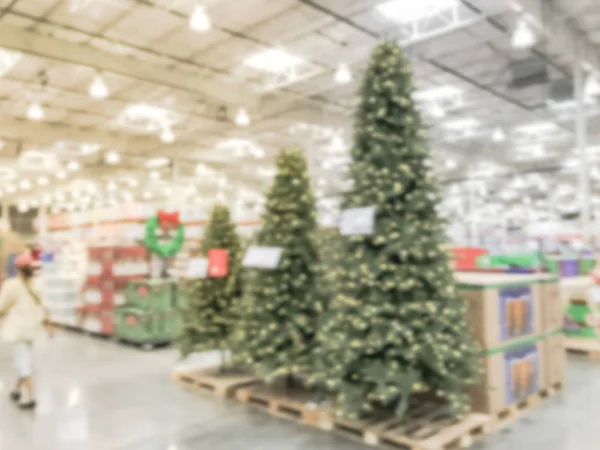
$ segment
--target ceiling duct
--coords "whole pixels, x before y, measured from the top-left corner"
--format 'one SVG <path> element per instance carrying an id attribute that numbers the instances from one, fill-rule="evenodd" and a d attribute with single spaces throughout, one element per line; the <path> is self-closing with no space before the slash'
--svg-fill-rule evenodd
<path id="1" fill-rule="evenodd" d="M 509 63 L 509 69 L 511 77 L 509 83 L 509 87 L 515 89 L 521 89 L 542 84 L 546 84 L 549 80 L 549 76 L 546 64 L 538 59 L 533 57 L 517 61 L 513 61 Z"/>
<path id="2" fill-rule="evenodd" d="M 570 101 L 574 100 L 574 88 L 573 84 L 570 80 L 562 79 L 554 82 L 550 85 L 549 100 L 556 103 L 561 103 Z"/>

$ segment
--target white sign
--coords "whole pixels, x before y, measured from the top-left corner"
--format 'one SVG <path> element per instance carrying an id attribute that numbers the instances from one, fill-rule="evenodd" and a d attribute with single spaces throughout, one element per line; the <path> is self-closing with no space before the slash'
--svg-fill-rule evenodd
<path id="1" fill-rule="evenodd" d="M 282 248 L 278 247 L 266 247 L 252 246 L 248 248 L 242 263 L 244 267 L 267 269 L 275 269 L 278 267 L 282 252 Z"/>
<path id="2" fill-rule="evenodd" d="M 600 304 L 600 287 L 592 287 L 590 290 L 590 295 L 593 303 Z"/>
<path id="3" fill-rule="evenodd" d="M 185 278 L 192 279 L 202 279 L 207 277 L 209 263 L 207 258 L 190 258 L 187 265 Z"/>
<path id="4" fill-rule="evenodd" d="M 340 229 L 340 234 L 345 236 L 352 235 L 372 235 L 374 231 L 375 213 L 375 209 L 374 205 L 369 207 L 365 207 L 346 209 L 341 212 Z"/>

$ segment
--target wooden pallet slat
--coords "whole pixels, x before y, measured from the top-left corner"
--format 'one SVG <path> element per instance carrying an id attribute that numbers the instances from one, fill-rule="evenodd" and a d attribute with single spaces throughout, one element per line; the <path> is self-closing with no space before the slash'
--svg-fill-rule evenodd
<path id="1" fill-rule="evenodd" d="M 257 378 L 251 374 L 229 373 L 221 373 L 219 367 L 211 367 L 203 369 L 179 370 L 173 371 L 173 377 L 176 381 L 185 386 L 201 392 L 210 392 L 221 398 L 229 397 L 233 397 L 238 389 L 251 385 L 258 382 Z"/>
<path id="2" fill-rule="evenodd" d="M 582 355 L 587 357 L 591 359 L 600 359 L 600 340 L 589 338 L 566 338 L 565 343 L 565 348 L 569 353 Z"/>

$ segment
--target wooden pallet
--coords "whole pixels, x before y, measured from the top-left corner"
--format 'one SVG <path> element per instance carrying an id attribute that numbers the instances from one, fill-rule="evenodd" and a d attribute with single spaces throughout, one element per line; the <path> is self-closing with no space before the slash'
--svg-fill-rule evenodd
<path id="1" fill-rule="evenodd" d="M 539 405 L 542 401 L 552 397 L 561 392 L 564 387 L 564 383 L 559 382 L 549 387 L 541 390 L 537 393 L 530 396 L 519 402 L 492 415 L 491 416 L 491 424 L 490 426 L 493 431 L 503 428 L 517 420 L 523 413 L 526 413 Z"/>
<path id="2" fill-rule="evenodd" d="M 462 419 L 453 418 L 447 412 L 440 410 L 439 405 L 427 405 L 416 409 L 409 419 L 378 419 L 350 421 L 337 418 L 330 408 L 316 406 L 313 402 L 316 394 L 299 389 L 284 393 L 271 390 L 266 385 L 260 385 L 240 389 L 235 393 L 238 400 L 261 409 L 275 416 L 295 421 L 339 434 L 351 439 L 382 448 L 398 450 L 443 450 L 470 447 L 475 440 L 487 433 L 487 426 L 490 420 L 489 416 L 481 414 L 471 414 Z"/>
<path id="3" fill-rule="evenodd" d="M 270 388 L 262 383 L 251 386 L 242 388 L 236 391 L 235 396 L 239 401 L 264 410 L 275 416 L 293 420 L 309 425 L 316 426 L 319 418 L 319 413 L 320 409 L 313 403 L 316 396 L 314 393 L 300 388 L 283 391 L 277 391 Z"/>
<path id="4" fill-rule="evenodd" d="M 336 433 L 372 446 L 377 446 L 381 448 L 399 450 L 438 450 L 461 449 L 469 448 L 475 441 L 483 437 L 489 431 L 488 427 L 490 419 L 487 415 L 474 413 L 460 419 L 453 417 L 440 405 L 425 404 L 411 410 L 410 417 L 400 419 L 396 418 L 350 421 L 337 418 L 329 413 L 329 423 L 322 417 L 318 425 L 324 429 L 331 429 Z"/>
<path id="5" fill-rule="evenodd" d="M 253 375 L 236 373 L 228 374 L 221 374 L 219 367 L 210 367 L 212 368 L 185 370 L 177 370 L 173 372 L 173 378 L 179 383 L 186 387 L 191 388 L 197 391 L 210 392 L 222 398 L 229 397 L 233 397 L 237 390 L 259 382 Z"/>
<path id="6" fill-rule="evenodd" d="M 565 348 L 569 353 L 581 355 L 585 356 L 591 359 L 600 359 L 600 340 L 592 338 L 575 338 L 569 337 L 565 339 Z"/>

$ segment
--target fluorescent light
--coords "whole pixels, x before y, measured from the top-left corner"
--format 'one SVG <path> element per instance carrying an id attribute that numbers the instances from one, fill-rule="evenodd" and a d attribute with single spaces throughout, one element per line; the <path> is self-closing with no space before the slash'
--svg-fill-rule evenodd
<path id="1" fill-rule="evenodd" d="M 60 171 L 56 173 L 57 178 L 58 178 L 62 180 L 66 179 L 67 175 L 68 174 L 64 171 Z"/>
<path id="2" fill-rule="evenodd" d="M 116 150 L 110 150 L 112 151 L 108 151 L 105 155 L 105 162 L 112 165 L 117 164 L 121 161 L 121 157 L 119 153 L 120 152 L 114 151 Z"/>
<path id="3" fill-rule="evenodd" d="M 96 75 L 91 84 L 88 92 L 91 97 L 97 99 L 103 99 L 107 98 L 109 94 L 108 89 L 101 75 Z"/>
<path id="4" fill-rule="evenodd" d="M 548 121 L 539 121 L 541 122 L 536 122 L 519 126 L 514 129 L 517 132 L 530 135 L 536 135 L 550 133 L 558 129 L 558 126 L 554 122 Z"/>
<path id="5" fill-rule="evenodd" d="M 151 193 L 147 191 L 143 193 L 143 198 L 146 199 L 151 199 L 153 197 Z"/>
<path id="6" fill-rule="evenodd" d="M 420 0 L 416 1 L 402 0 L 392 0 L 375 7 L 379 12 L 392 20 L 403 23 L 412 22 L 436 15 L 441 12 L 449 9 L 457 5 L 457 0 Z"/>
<path id="7" fill-rule="evenodd" d="M 189 28 L 193 31 L 200 32 L 204 32 L 209 31 L 212 27 L 212 23 L 210 18 L 203 7 L 200 5 L 196 5 L 193 10 L 189 18 Z"/>
<path id="8" fill-rule="evenodd" d="M 139 184 L 138 180 L 134 178 L 130 178 L 128 181 L 129 186 L 132 187 L 137 187 Z"/>
<path id="9" fill-rule="evenodd" d="M 17 206 L 18 211 L 22 213 L 24 213 L 28 211 L 29 209 L 29 207 L 26 202 L 20 202 Z"/>
<path id="10" fill-rule="evenodd" d="M 76 171 L 80 170 L 80 165 L 77 161 L 71 160 L 67 165 L 67 170 L 72 171 Z"/>
<path id="11" fill-rule="evenodd" d="M 157 180 L 161 178 L 161 173 L 155 170 L 154 170 L 149 173 L 149 175 L 150 179 Z"/>
<path id="12" fill-rule="evenodd" d="M 442 118 L 446 116 L 446 113 L 443 107 L 442 107 L 438 104 L 432 104 L 429 108 L 429 112 L 433 118 Z"/>
<path id="13" fill-rule="evenodd" d="M 244 127 L 250 125 L 251 120 L 247 110 L 245 108 L 241 107 L 237 110 L 236 115 L 234 121 L 237 126 Z"/>
<path id="14" fill-rule="evenodd" d="M 90 142 L 81 144 L 80 151 L 81 155 L 85 156 L 94 154 L 99 150 L 101 146 L 99 144 L 93 143 L 88 143 Z"/>
<path id="15" fill-rule="evenodd" d="M 274 73 L 281 73 L 294 68 L 302 63 L 303 60 L 296 56 L 290 54 L 281 49 L 272 48 L 255 54 L 245 59 L 244 64 L 258 70 Z"/>
<path id="16" fill-rule="evenodd" d="M 43 176 L 42 176 L 38 178 L 38 184 L 44 186 L 42 185 L 47 185 L 49 181 L 47 177 Z"/>
<path id="17" fill-rule="evenodd" d="M 168 166 L 170 162 L 169 158 L 163 157 L 158 157 L 148 160 L 145 164 L 146 168 L 152 169 L 153 168 L 159 168 L 163 167 Z"/>
<path id="18" fill-rule="evenodd" d="M 503 142 L 505 141 L 507 137 L 505 132 L 499 127 L 494 130 L 494 131 L 492 135 L 492 140 L 495 142 Z"/>
<path id="19" fill-rule="evenodd" d="M 477 119 L 473 118 L 469 118 L 465 118 L 457 119 L 443 123 L 444 128 L 454 131 L 469 131 L 474 129 L 478 127 L 480 123 Z"/>
<path id="20" fill-rule="evenodd" d="M 43 120 L 45 116 L 45 113 L 40 103 L 35 102 L 31 104 L 30 105 L 27 111 L 27 116 L 30 120 L 39 121 Z"/>
<path id="21" fill-rule="evenodd" d="M 345 63 L 341 63 L 336 70 L 334 75 L 334 79 L 336 83 L 341 84 L 347 84 L 353 81 L 353 76 L 349 66 Z"/>
<path id="22" fill-rule="evenodd" d="M 584 88 L 584 93 L 585 97 L 594 97 L 600 95 L 600 84 L 597 73 L 591 72 L 588 76 Z"/>
<path id="23" fill-rule="evenodd" d="M 164 127 L 160 135 L 160 138 L 162 142 L 166 144 L 170 144 L 174 142 L 175 141 L 175 137 L 171 127 Z"/>
<path id="24" fill-rule="evenodd" d="M 28 179 L 24 179 L 19 183 L 19 187 L 24 190 L 28 190 L 32 187 L 31 183 Z"/>
<path id="25" fill-rule="evenodd" d="M 462 90 L 454 86 L 450 85 L 443 85 L 431 88 L 418 91 L 413 94 L 414 99 L 418 101 L 429 102 L 433 102 L 442 100 L 446 100 L 451 98 L 461 96 L 462 94 Z"/>
<path id="26" fill-rule="evenodd" d="M 536 44 L 537 39 L 536 35 L 531 26 L 524 17 L 521 17 L 517 23 L 511 39 L 511 43 L 513 48 L 520 49 L 526 49 L 531 47 Z"/>

